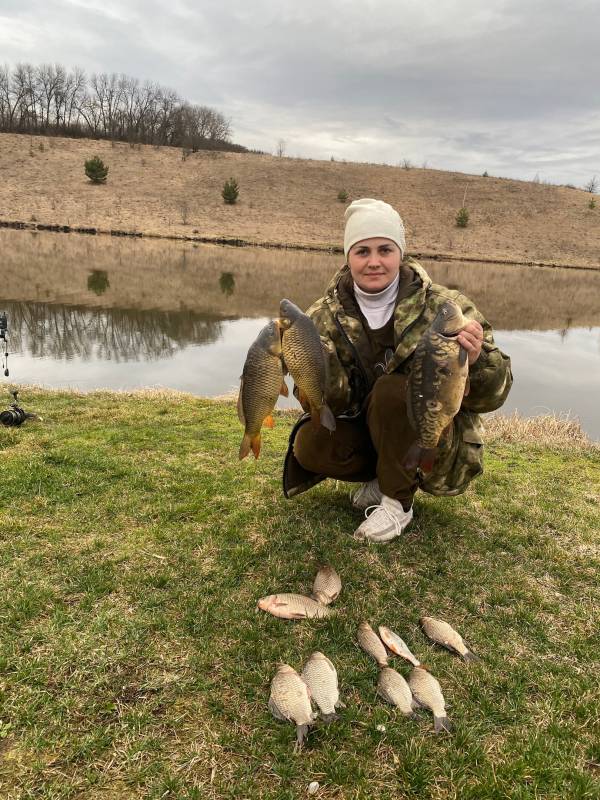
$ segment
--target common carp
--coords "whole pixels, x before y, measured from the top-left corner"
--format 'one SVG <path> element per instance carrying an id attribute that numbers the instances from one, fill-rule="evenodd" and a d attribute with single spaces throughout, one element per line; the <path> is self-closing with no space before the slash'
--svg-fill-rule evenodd
<path id="1" fill-rule="evenodd" d="M 376 661 L 380 668 L 388 665 L 388 658 L 386 649 L 381 641 L 370 625 L 366 622 L 363 622 L 358 626 L 357 637 L 358 642 L 362 649 Z"/>
<path id="2" fill-rule="evenodd" d="M 279 618 L 288 619 L 321 618 L 334 613 L 334 610 L 322 605 L 313 599 L 302 595 L 291 593 L 282 593 L 264 597 L 259 600 L 257 606 L 258 608 Z"/>
<path id="3" fill-rule="evenodd" d="M 312 654 L 304 666 L 301 676 L 309 688 L 312 698 L 319 708 L 326 723 L 338 718 L 335 712 L 337 707 L 345 707 L 343 702 L 339 698 L 337 671 L 331 661 L 322 653 L 317 651 Z"/>
<path id="4" fill-rule="evenodd" d="M 480 660 L 466 645 L 461 636 L 454 628 L 444 621 L 425 616 L 419 619 L 424 632 L 431 640 L 449 650 L 459 654 L 466 661 L 476 661 Z"/>
<path id="5" fill-rule="evenodd" d="M 418 704 L 432 711 L 434 719 L 434 729 L 436 733 L 445 730 L 450 733 L 452 729 L 451 724 L 446 715 L 445 706 L 445 702 L 440 685 L 436 678 L 424 668 L 420 667 L 415 667 L 411 672 L 409 676 L 408 683 L 414 697 Z"/>
<path id="6" fill-rule="evenodd" d="M 312 592 L 312 597 L 323 605 L 327 605 L 336 600 L 340 593 L 342 586 L 340 577 L 333 567 L 329 566 L 325 566 L 320 568 L 314 580 Z"/>
<path id="7" fill-rule="evenodd" d="M 272 715 L 280 721 L 291 721 L 296 725 L 297 737 L 297 749 L 301 748 L 309 728 L 318 715 L 312 711 L 310 692 L 307 685 L 293 668 L 286 664 L 282 664 L 278 669 L 272 680 L 268 707 Z"/>
<path id="8" fill-rule="evenodd" d="M 273 427 L 272 413 L 280 393 L 287 396 L 288 392 L 284 379 L 280 330 L 276 322 L 272 321 L 263 328 L 249 349 L 243 369 L 237 406 L 239 418 L 245 429 L 239 453 L 239 459 L 245 458 L 251 449 L 257 459 L 259 455 L 261 443 L 261 428 L 264 423 L 268 427 Z"/>
<path id="9" fill-rule="evenodd" d="M 469 368 L 467 351 L 459 343 L 456 337 L 468 322 L 458 305 L 453 300 L 447 300 L 441 306 L 435 318 L 420 340 L 414 352 L 407 384 L 406 397 L 408 419 L 417 436 L 416 442 L 410 447 L 403 461 L 405 469 L 414 469 L 418 466 L 426 473 L 431 471 L 438 451 L 438 446 L 443 433 L 448 429 L 460 408 L 466 390 Z"/>
<path id="10" fill-rule="evenodd" d="M 282 331 L 282 345 L 283 359 L 287 369 L 295 382 L 303 398 L 310 408 L 313 425 L 321 424 L 330 431 L 334 431 L 336 427 L 335 417 L 325 401 L 325 392 L 327 381 L 327 371 L 323 348 L 319 334 L 312 320 L 290 301 L 284 298 L 280 303 L 280 314 L 278 323 Z"/>
<path id="11" fill-rule="evenodd" d="M 386 626 L 379 626 L 379 635 L 386 646 L 390 651 L 408 661 L 414 666 L 420 666 L 420 662 L 412 653 L 404 641 L 399 636 Z"/>
<path id="12" fill-rule="evenodd" d="M 405 716 L 415 717 L 414 708 L 417 704 L 415 702 L 410 688 L 404 677 L 395 670 L 389 667 L 384 667 L 380 672 L 377 687 L 377 693 L 389 703 L 397 707 Z"/>

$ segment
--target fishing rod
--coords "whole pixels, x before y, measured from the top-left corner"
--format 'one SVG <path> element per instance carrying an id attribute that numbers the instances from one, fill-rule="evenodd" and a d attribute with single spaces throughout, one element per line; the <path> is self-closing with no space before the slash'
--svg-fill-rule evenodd
<path id="1" fill-rule="evenodd" d="M 9 377 L 8 360 L 8 342 L 7 338 L 8 334 L 8 320 L 6 312 L 2 312 L 0 315 L 0 338 L 4 343 L 2 361 L 2 369 L 5 377 Z"/>

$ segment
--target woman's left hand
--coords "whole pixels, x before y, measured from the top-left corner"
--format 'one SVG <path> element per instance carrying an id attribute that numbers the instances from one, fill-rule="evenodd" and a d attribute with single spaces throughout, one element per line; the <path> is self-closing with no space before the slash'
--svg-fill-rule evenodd
<path id="1" fill-rule="evenodd" d="M 479 322 L 472 320 L 460 332 L 457 337 L 458 342 L 467 350 L 469 366 L 475 363 L 481 352 L 483 340 L 483 329 Z"/>

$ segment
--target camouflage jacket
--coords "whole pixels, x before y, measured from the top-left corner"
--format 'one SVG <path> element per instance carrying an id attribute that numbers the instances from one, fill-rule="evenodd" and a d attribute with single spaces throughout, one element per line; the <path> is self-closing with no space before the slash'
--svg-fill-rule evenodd
<path id="1" fill-rule="evenodd" d="M 421 481 L 421 488 L 433 494 L 458 494 L 464 490 L 472 478 L 483 470 L 482 424 L 478 414 L 498 409 L 504 402 L 512 384 L 510 360 L 495 344 L 491 327 L 469 299 L 457 291 L 435 284 L 417 261 L 408 257 L 403 263 L 414 271 L 418 279 L 416 291 L 399 299 L 394 312 L 394 352 L 386 362 L 385 372 L 409 372 L 412 355 L 421 337 L 435 317 L 440 306 L 449 298 L 459 304 L 466 319 L 475 319 L 483 326 L 484 338 L 480 357 L 469 369 L 470 389 L 454 422 L 453 435 L 440 444 L 440 451 L 433 472 Z M 365 356 L 369 351 L 366 333 L 360 320 L 347 314 L 338 295 L 338 282 L 349 269 L 346 264 L 333 278 L 323 297 L 316 301 L 307 311 L 320 334 L 327 356 L 328 376 L 327 401 L 335 414 L 352 416 L 360 413 L 375 378 Z"/>

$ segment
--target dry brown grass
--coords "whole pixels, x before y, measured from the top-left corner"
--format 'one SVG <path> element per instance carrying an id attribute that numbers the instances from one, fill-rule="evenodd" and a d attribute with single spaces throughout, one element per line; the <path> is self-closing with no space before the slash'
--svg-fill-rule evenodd
<path id="1" fill-rule="evenodd" d="M 565 448 L 599 448 L 598 443 L 592 442 L 582 428 L 578 419 L 563 415 L 548 414 L 527 418 L 521 416 L 516 412 L 510 415 L 493 414 L 485 418 L 486 439 L 492 441 L 499 441 L 507 443 L 523 443 Z"/>
<path id="2" fill-rule="evenodd" d="M 30 136 L 0 133 L 0 219 L 112 229 L 176 236 L 194 235 L 236 237 L 251 241 L 318 246 L 341 245 L 344 206 L 336 198 L 341 185 L 347 188 L 350 200 L 366 196 L 379 197 L 397 206 L 405 219 L 409 251 L 475 257 L 599 266 L 600 233 L 598 213 L 588 208 L 589 195 L 581 190 L 429 169 L 404 169 L 382 165 L 307 160 L 232 153 L 199 152 L 182 161 L 180 149 L 145 145 L 133 148 L 124 143 L 52 138 L 43 152 L 30 149 Z M 107 185 L 94 186 L 84 177 L 83 162 L 92 155 L 99 155 L 110 168 Z M 241 186 L 238 204 L 227 207 L 221 197 L 222 184 L 233 175 Z M 468 228 L 457 229 L 454 218 L 467 188 L 470 220 Z M 181 210 L 183 203 L 188 211 L 183 225 Z"/>

